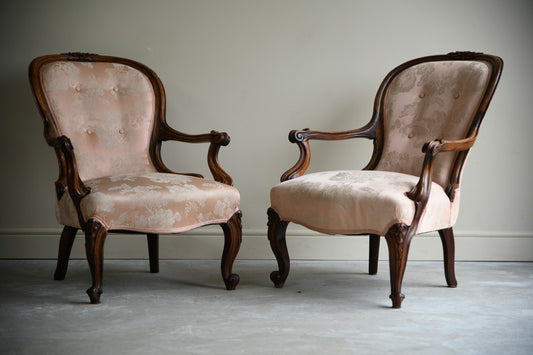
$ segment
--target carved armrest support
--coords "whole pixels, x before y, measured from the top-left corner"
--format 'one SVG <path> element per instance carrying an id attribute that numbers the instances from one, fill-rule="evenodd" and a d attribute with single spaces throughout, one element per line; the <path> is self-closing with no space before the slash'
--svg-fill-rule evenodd
<path id="1" fill-rule="evenodd" d="M 407 196 L 417 204 L 422 204 L 423 207 L 427 202 L 431 188 L 432 180 L 433 165 L 437 155 L 442 152 L 456 152 L 465 151 L 471 148 L 475 141 L 476 137 L 474 136 L 460 140 L 453 140 L 453 141 L 437 139 L 433 141 L 425 143 L 422 150 L 425 154 L 421 175 L 417 185 L 412 190 L 407 193 Z M 456 182 L 452 182 L 453 186 Z"/>
<path id="2" fill-rule="evenodd" d="M 371 123 L 359 129 L 346 131 L 330 132 L 314 131 L 307 128 L 302 130 L 292 130 L 289 134 L 289 142 L 297 144 L 300 151 L 299 158 L 295 165 L 284 173 L 281 178 L 281 182 L 295 178 L 303 175 L 307 169 L 310 163 L 311 155 L 310 146 L 308 141 L 312 139 L 321 140 L 342 140 L 354 138 L 362 138 L 375 139 L 376 135 L 375 128 Z"/>
<path id="3" fill-rule="evenodd" d="M 230 175 L 222 169 L 218 161 L 218 153 L 221 146 L 227 146 L 230 142 L 230 136 L 225 132 L 211 131 L 210 133 L 194 135 L 187 134 L 173 129 L 167 125 L 164 125 L 160 131 L 158 141 L 168 141 L 170 140 L 188 143 L 210 143 L 207 156 L 208 166 L 213 176 L 214 180 L 228 185 L 232 185 L 233 181 Z M 168 172 L 173 172 L 161 162 L 160 165 Z M 203 177 L 201 174 L 189 173 L 183 175 L 190 175 L 199 177 Z"/>
<path id="4" fill-rule="evenodd" d="M 54 148 L 58 157 L 60 168 L 59 179 L 55 182 L 57 199 L 60 200 L 65 191 L 65 188 L 68 188 L 68 192 L 76 208 L 80 225 L 84 230 L 85 226 L 85 220 L 81 212 L 80 204 L 82 199 L 91 192 L 91 189 L 85 185 L 78 174 L 77 165 L 74 153 L 74 148 L 69 138 L 65 136 L 60 136 L 56 138 L 48 140 L 48 144 Z"/>

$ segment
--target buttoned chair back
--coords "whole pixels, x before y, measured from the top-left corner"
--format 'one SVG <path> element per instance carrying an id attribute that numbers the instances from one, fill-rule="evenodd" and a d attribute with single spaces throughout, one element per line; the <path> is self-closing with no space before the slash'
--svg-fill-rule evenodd
<path id="1" fill-rule="evenodd" d="M 448 59 L 436 57 L 431 60 L 417 61 L 396 70 L 387 78 L 385 86 L 379 97 L 382 101 L 379 105 L 383 127 L 383 134 L 381 156 L 374 169 L 388 171 L 393 171 L 413 175 L 420 175 L 425 155 L 421 148 L 426 143 L 435 139 L 456 140 L 466 138 L 477 132 L 483 112 L 479 110 L 483 99 L 489 99 L 491 78 L 493 83 L 497 73 L 493 73 L 493 62 L 476 59 L 470 60 L 455 60 L 452 56 Z M 459 153 L 442 155 L 433 165 L 433 180 L 444 188 L 455 189 L 459 187 L 451 184 L 455 163 L 460 163 L 465 154 L 457 161 Z"/>
<path id="2" fill-rule="evenodd" d="M 148 72 L 143 73 L 134 63 L 100 62 L 83 62 L 64 60 L 55 60 L 44 64 L 40 70 L 42 92 L 51 112 L 50 121 L 56 135 L 68 137 L 76 149 L 77 170 L 81 179 L 86 180 L 100 177 L 130 173 L 151 172 L 157 171 L 150 156 L 150 143 L 154 129 L 155 119 L 157 114 L 156 109 L 162 106 L 162 93 L 155 94 L 157 89 L 161 90 L 161 85 L 157 77 Z"/>

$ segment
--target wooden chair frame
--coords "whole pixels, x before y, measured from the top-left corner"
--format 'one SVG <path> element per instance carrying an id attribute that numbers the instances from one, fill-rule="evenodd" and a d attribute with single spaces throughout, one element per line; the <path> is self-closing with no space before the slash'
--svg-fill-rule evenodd
<path id="1" fill-rule="evenodd" d="M 60 135 L 44 93 L 41 81 L 40 73 L 43 66 L 51 62 L 62 61 L 93 62 L 107 62 L 123 64 L 142 72 L 149 80 L 154 91 L 155 101 L 155 118 L 149 148 L 152 163 L 158 172 L 173 173 L 162 161 L 161 151 L 162 141 L 176 141 L 190 143 L 209 143 L 207 158 L 208 167 L 216 181 L 229 185 L 233 184 L 231 176 L 223 170 L 218 161 L 218 155 L 220 148 L 231 143 L 228 133 L 213 131 L 205 134 L 191 135 L 173 129 L 166 123 L 166 97 L 162 82 L 152 70 L 143 64 L 129 59 L 78 52 L 55 55 L 46 55 L 34 59 L 29 66 L 29 78 L 33 94 L 44 124 L 44 136 L 48 145 L 55 149 L 59 166 L 59 176 L 55 184 L 58 201 L 67 190 L 76 208 L 81 229 L 85 232 L 86 252 L 93 283 L 87 291 L 92 303 L 99 303 L 102 291 L 103 259 L 104 243 L 108 232 L 126 232 L 118 230 L 107 230 L 98 220 L 92 219 L 86 220 L 80 206 L 81 200 L 92 192 L 80 178 L 76 163 L 75 148 L 68 137 Z M 240 247 L 242 236 L 241 211 L 237 211 L 226 223 L 220 224 L 223 230 L 225 240 L 221 263 L 221 273 L 227 289 L 232 291 L 239 283 L 239 276 L 232 273 L 232 266 Z M 60 238 L 57 266 L 54 279 L 62 281 L 65 277 L 71 250 L 78 228 L 65 225 Z M 150 265 L 150 272 L 155 273 L 159 271 L 158 234 L 147 233 Z M 186 175 L 204 177 L 199 173 L 180 173 Z"/>
<path id="2" fill-rule="evenodd" d="M 457 153 L 445 190 L 450 200 L 453 201 L 455 188 L 459 186 L 461 174 L 468 152 L 475 142 L 483 118 L 499 81 L 503 66 L 502 59 L 495 56 L 471 52 L 454 52 L 446 55 L 427 56 L 409 61 L 393 69 L 384 79 L 375 98 L 372 116 L 368 124 L 358 129 L 339 132 L 325 132 L 306 129 L 290 131 L 289 141 L 297 144 L 300 154 L 297 163 L 281 176 L 281 182 L 302 176 L 308 167 L 311 159 L 310 140 L 342 140 L 356 138 L 365 138 L 373 140 L 373 151 L 370 161 L 362 170 L 373 170 L 377 165 L 382 155 L 384 142 L 383 137 L 384 131 L 383 122 L 384 98 L 388 88 L 394 78 L 405 69 L 421 63 L 437 61 L 482 61 L 488 63 L 492 68 L 487 87 L 467 134 L 463 139 L 449 141 L 438 139 L 425 143 L 420 149 L 425 153 L 423 166 L 418 183 L 411 191 L 406 191 L 407 196 L 415 203 L 415 213 L 411 226 L 399 223 L 392 226 L 384 236 L 388 244 L 390 266 L 391 298 L 394 308 L 400 308 L 404 295 L 400 293 L 411 240 L 415 234 L 429 197 L 433 179 L 432 175 L 434 162 L 439 154 L 451 152 Z M 285 238 L 286 229 L 289 221 L 283 221 L 273 209 L 268 209 L 268 239 L 278 263 L 278 270 L 271 272 L 271 278 L 276 287 L 283 287 L 290 269 L 290 261 Z M 454 268 L 455 252 L 453 228 L 438 230 L 443 245 L 445 278 L 449 287 L 457 287 Z M 369 274 L 377 274 L 380 239 L 379 235 L 369 234 Z"/>

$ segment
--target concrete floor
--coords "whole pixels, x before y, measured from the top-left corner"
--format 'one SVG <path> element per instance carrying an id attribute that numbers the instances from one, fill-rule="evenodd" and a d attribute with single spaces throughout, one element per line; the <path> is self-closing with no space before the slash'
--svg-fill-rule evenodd
<path id="1" fill-rule="evenodd" d="M 0 354 L 302 354 L 378 354 L 394 352 L 408 354 L 533 354 L 533 263 L 458 262 L 456 266 L 459 288 L 446 288 L 441 262 L 409 262 L 403 286 L 406 297 L 400 310 L 390 309 L 388 266 L 386 262 L 381 262 L 378 276 L 368 276 L 366 262 L 316 261 L 297 261 L 292 263 L 291 273 L 284 289 L 275 289 L 267 277 L 274 268 L 274 261 L 236 261 L 233 270 L 241 275 L 241 282 L 235 291 L 225 291 L 219 272 L 219 261 L 196 261 L 162 260 L 160 274 L 149 274 L 147 260 L 105 260 L 103 304 L 90 306 L 84 290 L 91 284 L 86 260 L 73 260 L 65 281 L 53 281 L 54 260 L 2 260 L 0 264 Z"/>

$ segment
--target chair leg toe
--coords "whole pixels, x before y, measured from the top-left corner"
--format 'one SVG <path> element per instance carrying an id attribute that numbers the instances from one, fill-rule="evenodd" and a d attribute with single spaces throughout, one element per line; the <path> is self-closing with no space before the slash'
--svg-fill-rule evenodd
<path id="1" fill-rule="evenodd" d="M 270 274 L 270 278 L 276 288 L 282 288 L 284 285 L 287 275 L 286 274 L 284 278 L 282 274 L 282 273 L 278 271 L 274 271 Z"/>
<path id="2" fill-rule="evenodd" d="M 231 274 L 226 278 L 224 280 L 226 287 L 227 290 L 234 290 L 238 284 L 240 280 L 240 278 L 238 274 Z"/>
<path id="3" fill-rule="evenodd" d="M 88 295 L 90 299 L 90 303 L 93 304 L 99 304 L 100 302 L 100 296 L 102 293 L 103 292 L 101 288 L 96 288 L 93 286 L 91 286 L 86 292 Z"/>
<path id="4" fill-rule="evenodd" d="M 397 309 L 401 308 L 402 301 L 403 301 L 405 297 L 402 293 L 398 292 L 396 292 L 392 294 L 388 297 L 392 300 L 392 308 L 396 308 Z"/>

